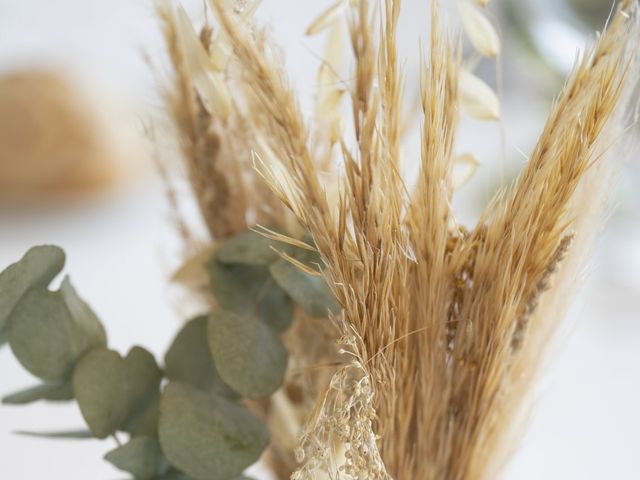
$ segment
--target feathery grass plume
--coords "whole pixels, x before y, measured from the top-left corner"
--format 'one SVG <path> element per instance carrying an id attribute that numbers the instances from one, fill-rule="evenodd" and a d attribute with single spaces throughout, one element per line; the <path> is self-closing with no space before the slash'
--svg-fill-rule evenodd
<path id="1" fill-rule="evenodd" d="M 283 207 L 253 171 L 249 141 L 244 135 L 248 131 L 247 118 L 229 94 L 225 78 L 230 75 L 226 39 L 215 33 L 207 23 L 197 33 L 183 8 L 176 9 L 167 0 L 156 0 L 156 10 L 161 21 L 173 74 L 172 84 L 165 93 L 167 108 L 180 140 L 180 146 L 189 181 L 212 240 L 223 240 L 255 223 L 276 226 L 282 225 Z M 242 13 L 242 18 L 248 19 L 259 2 L 253 2 Z"/>
<path id="2" fill-rule="evenodd" d="M 244 202 L 242 185 L 235 184 L 233 190 L 230 185 L 229 176 L 221 171 L 221 139 L 219 133 L 214 128 L 214 119 L 205 107 L 201 97 L 194 87 L 193 68 L 186 55 L 196 56 L 195 47 L 191 42 L 189 52 L 186 51 L 185 41 L 189 34 L 194 32 L 185 31 L 185 27 L 192 28 L 190 23 L 185 25 L 179 21 L 176 13 L 166 2 L 157 2 L 157 13 L 163 24 L 163 31 L 174 74 L 173 85 L 166 93 L 168 109 L 180 137 L 180 144 L 190 183 L 207 227 L 212 238 L 225 238 L 244 227 Z"/>
<path id="3" fill-rule="evenodd" d="M 573 293 L 584 275 L 584 265 L 594 238 L 601 228 L 610 193 L 621 164 L 629 155 L 637 140 L 629 131 L 629 126 L 637 124 L 638 91 L 632 88 L 639 75 L 638 52 L 633 50 L 640 40 L 640 29 L 638 25 L 638 4 L 632 0 L 620 3 L 617 15 L 597 45 L 588 52 L 577 66 L 561 97 L 557 100 L 536 152 L 543 154 L 542 139 L 549 139 L 550 134 L 562 121 L 559 117 L 563 109 L 578 109 L 576 97 L 582 92 L 591 92 L 591 96 L 608 85 L 599 76 L 611 74 L 596 73 L 597 69 L 613 69 L 616 61 L 618 70 L 610 81 L 612 85 L 618 84 L 616 104 L 606 106 L 613 110 L 605 110 L 609 118 L 589 147 L 589 157 L 586 169 L 562 215 L 561 222 L 569 228 L 572 239 L 564 260 L 557 265 L 555 274 L 547 279 L 541 276 L 547 290 L 538 289 L 529 299 L 523 310 L 527 318 L 526 342 L 521 345 L 521 351 L 515 357 L 509 380 L 510 388 L 503 403 L 505 408 L 496 420 L 496 425 L 484 448 L 486 452 L 496 449 L 505 452 L 513 448 L 513 440 L 522 426 L 521 418 L 528 412 L 527 394 L 541 367 L 559 319 L 563 318 Z M 486 469 L 491 472 L 499 471 L 501 458 L 487 458 Z M 537 302 L 537 309 L 527 312 L 531 299 Z M 554 255 L 557 255 L 568 238 L 565 234 Z M 553 268 L 553 257 L 547 268 Z M 585 109 L 577 114 L 585 117 Z M 586 108 L 586 99 L 581 108 Z"/>
<path id="4" fill-rule="evenodd" d="M 415 190 L 409 195 L 399 174 L 398 124 L 403 79 L 397 68 L 395 38 L 400 1 L 385 0 L 378 34 L 367 1 L 351 2 L 349 28 L 355 63 L 351 96 L 355 148 L 341 141 L 344 166 L 336 209 L 329 203 L 308 139 L 308 129 L 280 65 L 272 63 L 263 45 L 228 12 L 222 0 L 210 0 L 238 62 L 243 68 L 243 94 L 251 101 L 253 134 L 268 144 L 270 155 L 257 166 L 271 187 L 311 234 L 323 259 L 323 272 L 343 308 L 339 322 L 346 351 L 353 360 L 337 372 L 311 418 L 299 453 L 302 465 L 293 478 L 316 478 L 322 470 L 332 478 L 381 478 L 451 480 L 490 479 L 506 454 L 504 441 L 522 404 L 523 396 L 549 334 L 564 311 L 557 301 L 583 255 L 581 247 L 593 234 L 592 220 L 600 209 L 580 202 L 595 188 L 600 206 L 607 188 L 592 181 L 606 151 L 607 130 L 616 136 L 624 118 L 615 112 L 622 108 L 638 34 L 638 7 L 634 1 L 623 2 L 611 24 L 577 65 L 555 107 L 524 172 L 515 184 L 496 196 L 473 231 L 454 226 L 451 209 L 453 148 L 458 118 L 458 82 L 460 58 L 457 47 L 439 25 L 436 5 L 432 10 L 430 55 L 421 80 L 423 119 L 420 172 Z"/>

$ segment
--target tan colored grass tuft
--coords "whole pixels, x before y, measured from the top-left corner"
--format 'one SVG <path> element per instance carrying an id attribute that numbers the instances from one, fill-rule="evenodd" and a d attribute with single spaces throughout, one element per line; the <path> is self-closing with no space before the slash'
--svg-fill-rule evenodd
<path id="1" fill-rule="evenodd" d="M 157 9 L 158 15 L 163 22 L 163 31 L 174 73 L 173 87 L 166 92 L 168 108 L 175 126 L 179 134 L 181 148 L 190 183 L 212 238 L 223 239 L 244 228 L 245 204 L 243 186 L 231 175 L 222 171 L 224 167 L 221 160 L 222 142 L 219 130 L 215 129 L 215 121 L 203 105 L 201 97 L 194 88 L 194 82 L 185 53 L 185 45 L 181 38 L 176 14 L 168 8 L 159 5 Z"/>

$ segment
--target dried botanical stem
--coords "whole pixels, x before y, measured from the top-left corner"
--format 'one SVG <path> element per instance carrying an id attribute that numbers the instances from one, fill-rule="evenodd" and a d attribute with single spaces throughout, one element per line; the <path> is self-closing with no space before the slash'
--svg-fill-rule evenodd
<path id="1" fill-rule="evenodd" d="M 568 232 L 570 221 L 565 215 L 575 191 L 593 162 L 596 142 L 615 109 L 627 77 L 628 60 L 626 48 L 630 25 L 623 15 L 618 15 L 611 27 L 604 32 L 595 48 L 583 60 L 573 74 L 566 89 L 557 104 L 523 175 L 509 194 L 498 202 L 478 254 L 473 274 L 473 285 L 462 306 L 460 330 L 455 346 L 452 376 L 455 380 L 451 400 L 458 430 L 453 437 L 448 478 L 476 478 L 485 448 L 485 438 L 492 430 L 512 364 L 510 341 L 521 317 L 526 314 L 528 303 L 539 287 L 558 252 L 563 250 L 562 239 Z"/>
<path id="2" fill-rule="evenodd" d="M 174 87 L 167 95 L 167 102 L 174 123 L 180 135 L 180 143 L 188 173 L 190 183 L 211 237 L 217 239 L 224 239 L 246 227 L 245 214 L 244 190 L 231 171 L 224 172 L 221 157 L 224 146 L 215 120 L 205 107 L 200 96 L 194 88 L 194 80 L 191 75 L 185 53 L 185 46 L 181 39 L 177 21 L 173 12 L 167 7 L 157 6 L 158 15 L 163 22 L 165 40 L 174 72 Z M 202 33 L 202 40 L 206 44 L 211 39 L 206 27 Z"/>
<path id="3" fill-rule="evenodd" d="M 514 355 L 521 348 L 527 333 L 527 328 L 531 317 L 537 308 L 542 294 L 549 289 L 549 283 L 551 278 L 556 272 L 559 265 L 564 259 L 572 241 L 574 235 L 566 235 L 561 241 L 543 275 L 537 285 L 531 296 L 526 302 L 524 310 L 517 319 L 513 334 L 511 345 Z"/>

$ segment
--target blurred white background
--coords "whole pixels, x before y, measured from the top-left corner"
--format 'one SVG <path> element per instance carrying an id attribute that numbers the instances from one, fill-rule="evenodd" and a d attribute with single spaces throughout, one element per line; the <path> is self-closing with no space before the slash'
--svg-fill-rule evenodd
<path id="1" fill-rule="evenodd" d="M 640 187 L 637 151 L 625 168 L 614 201 L 615 210 L 596 247 L 586 280 L 537 391 L 534 411 L 519 448 L 505 473 L 506 480 L 563 479 L 640 479 L 640 321 Z M 136 343 L 151 349 L 160 360 L 181 320 L 178 300 L 166 281 L 178 258 L 179 247 L 160 182 L 151 171 L 108 193 L 73 202 L 0 205 L 0 269 L 19 258 L 31 244 L 54 243 L 64 247 L 68 255 L 67 269 L 82 296 L 92 305 L 108 328 L 111 345 L 123 353 Z M 45 65 L 69 71 L 105 96 L 122 104 L 134 120 L 131 124 L 143 143 L 143 126 L 161 114 L 157 87 L 162 84 L 163 48 L 150 0 L 0 0 L 0 73 L 20 66 Z M 575 23 L 567 29 L 567 9 L 549 8 L 555 2 L 540 2 L 546 16 L 538 17 L 556 41 L 547 63 L 520 45 L 532 45 L 548 56 L 549 45 L 524 41 L 518 32 L 520 22 L 497 0 L 491 9 L 501 13 L 504 47 L 504 117 L 500 125 L 463 121 L 459 150 L 473 150 L 484 163 L 477 174 L 459 193 L 455 203 L 463 219 L 473 218 L 499 182 L 501 168 L 515 173 L 525 161 L 520 152 L 529 152 L 543 124 L 553 92 L 561 86 L 558 80 L 585 39 L 583 23 Z M 83 441 L 73 442 L 35 439 L 11 434 L 16 430 L 61 430 L 84 425 L 76 406 L 39 403 L 24 407 L 0 406 L 0 478 L 9 480 L 74 479 L 108 480 L 126 477 L 100 459 L 112 442 Z M 309 21 L 330 2 L 321 1 L 265 0 L 257 15 L 274 26 L 274 36 L 286 49 L 287 66 L 300 90 L 303 106 L 308 105 L 322 42 L 302 36 Z M 408 98 L 415 94 L 418 40 L 427 38 L 427 0 L 405 0 L 401 23 L 401 57 L 406 60 Z M 6 349 L 0 350 L 0 394 L 5 394 L 35 383 Z M 203 1 L 185 1 L 195 19 L 203 12 Z M 161 66 L 153 73 L 143 58 L 146 54 Z M 496 75 L 490 64 L 480 69 L 489 80 Z M 506 160 L 502 161 L 501 134 L 505 134 Z M 418 150 L 415 142 L 406 149 L 409 157 Z M 512 2 L 520 7 L 537 2 Z"/>

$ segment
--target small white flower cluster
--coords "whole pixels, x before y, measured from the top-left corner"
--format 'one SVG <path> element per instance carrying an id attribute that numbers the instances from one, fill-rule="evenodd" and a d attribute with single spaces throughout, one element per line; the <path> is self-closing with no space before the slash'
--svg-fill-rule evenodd
<path id="1" fill-rule="evenodd" d="M 354 353 L 354 360 L 339 370 L 334 376 L 319 410 L 303 434 L 296 455 L 302 466 L 292 475 L 292 480 L 316 480 L 324 476 L 333 480 L 391 480 L 382 460 L 377 445 L 377 438 L 373 430 L 375 411 L 373 404 L 374 394 L 368 372 Z M 340 342 L 348 348 L 348 352 L 353 354 L 355 339 L 346 337 Z"/>

